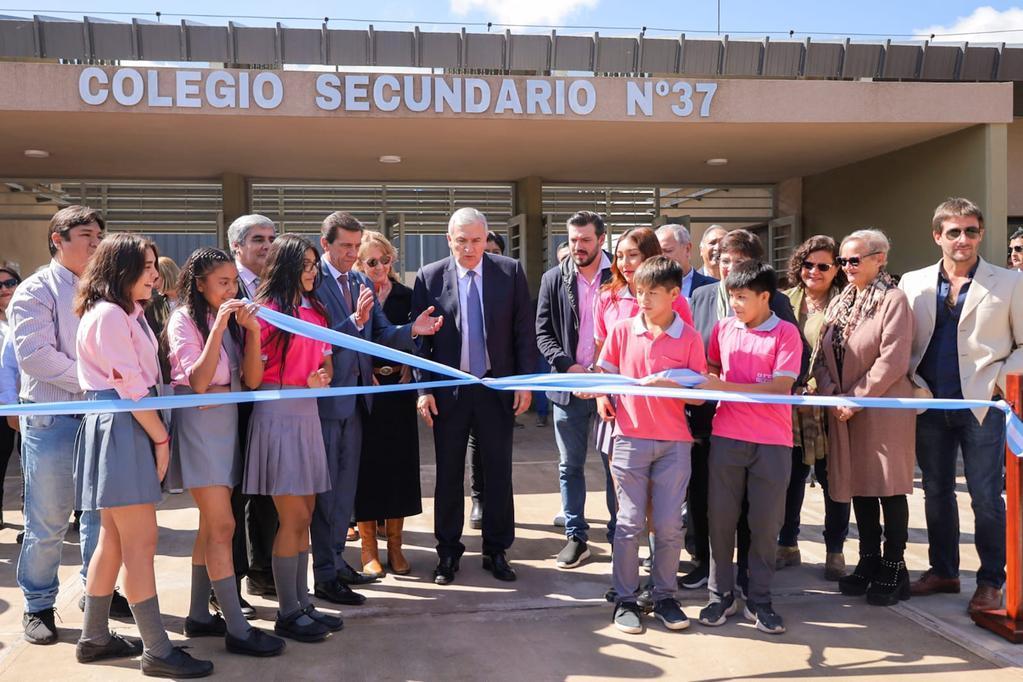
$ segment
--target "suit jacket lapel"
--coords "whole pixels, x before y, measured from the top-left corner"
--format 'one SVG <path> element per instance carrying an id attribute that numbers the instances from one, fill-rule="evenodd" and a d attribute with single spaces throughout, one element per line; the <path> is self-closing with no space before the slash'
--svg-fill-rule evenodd
<path id="1" fill-rule="evenodd" d="M 457 275 L 457 271 L 454 258 L 451 258 L 445 270 L 444 277 L 444 285 L 441 296 L 441 303 L 448 310 L 452 311 L 454 324 L 459 331 L 458 339 L 461 343 L 461 323 Z"/>
<path id="2" fill-rule="evenodd" d="M 981 260 L 979 264 L 973 280 L 967 292 L 960 318 L 960 321 L 964 320 L 974 311 L 977 306 L 990 292 L 990 288 L 994 283 L 997 278 L 995 270 L 985 261 Z"/>
<path id="3" fill-rule="evenodd" d="M 501 284 L 498 278 L 499 273 L 496 265 L 489 261 L 485 254 L 482 263 L 482 270 L 483 288 L 482 292 L 483 298 L 482 303 L 484 315 L 484 325 L 486 332 L 486 340 L 493 338 L 491 331 L 491 326 L 496 314 L 496 310 L 487 302 L 495 299 L 494 293 Z"/>
<path id="4" fill-rule="evenodd" d="M 921 298 L 924 302 L 923 310 L 926 316 L 924 321 L 926 324 L 926 329 L 917 330 L 923 337 L 928 339 L 932 336 L 935 326 L 936 321 L 937 291 L 937 285 L 939 274 L 940 263 L 925 270 L 924 276 L 924 285 L 920 295 Z"/>

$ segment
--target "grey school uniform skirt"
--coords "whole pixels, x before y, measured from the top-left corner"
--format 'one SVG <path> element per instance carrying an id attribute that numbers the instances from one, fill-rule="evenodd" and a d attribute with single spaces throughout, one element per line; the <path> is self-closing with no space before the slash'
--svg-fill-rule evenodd
<path id="1" fill-rule="evenodd" d="M 267 495 L 308 495 L 328 491 L 331 485 L 316 398 L 298 398 L 254 403 L 249 425 L 243 487 L 244 494 Z M 262 388 L 277 388 L 277 386 L 265 386 Z"/>
<path id="2" fill-rule="evenodd" d="M 225 404 L 201 409 L 196 407 L 173 409 L 171 432 L 171 458 L 165 485 L 171 489 L 190 489 L 211 486 L 225 486 L 233 488 L 241 482 L 242 466 L 238 432 L 238 404 Z M 176 386 L 175 395 L 194 394 L 188 386 Z M 229 387 L 211 387 L 209 393 L 229 391 Z"/>
<path id="3" fill-rule="evenodd" d="M 154 450 L 151 439 L 130 412 L 91 414 L 84 416 L 76 438 L 74 463 L 75 473 L 76 509 L 87 511 L 141 504 L 154 504 L 161 500 L 161 489 L 156 470 Z M 86 400 L 119 399 L 117 391 L 111 390 L 85 392 Z M 149 396 L 156 396 L 155 389 L 150 389 Z"/>

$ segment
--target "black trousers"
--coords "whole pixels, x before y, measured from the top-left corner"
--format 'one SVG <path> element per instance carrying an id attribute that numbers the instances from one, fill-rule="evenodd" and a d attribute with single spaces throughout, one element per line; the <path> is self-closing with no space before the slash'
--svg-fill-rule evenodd
<path id="1" fill-rule="evenodd" d="M 0 418 L 0 515 L 2 515 L 4 491 L 3 484 L 10 459 L 16 448 L 16 444 L 18 433 L 8 425 L 6 418 Z"/>
<path id="2" fill-rule="evenodd" d="M 466 453 L 470 432 L 475 431 L 483 485 L 486 495 L 482 524 L 483 552 L 489 554 L 506 551 L 514 540 L 514 507 L 512 483 L 512 444 L 514 424 L 513 397 L 510 392 L 495 391 L 480 385 L 471 385 L 458 388 L 454 402 L 444 401 L 434 419 L 434 435 L 436 455 L 435 528 L 438 555 L 442 558 L 459 558 L 465 550 L 461 540 L 464 521 L 464 484 Z"/>
<path id="3" fill-rule="evenodd" d="M 482 466 L 480 460 L 480 452 L 477 440 L 474 432 L 470 431 L 468 443 L 468 451 L 467 455 L 470 469 L 470 494 L 473 500 L 482 504 L 484 499 L 484 486 L 482 474 Z"/>
<path id="4" fill-rule="evenodd" d="M 800 517 L 805 495 L 806 481 L 810 466 L 803 462 L 803 447 L 793 447 L 792 473 L 786 495 L 785 517 L 778 541 L 779 546 L 792 547 L 797 546 L 800 529 Z M 842 553 L 849 526 L 851 504 L 837 502 L 831 499 L 828 486 L 826 457 L 815 461 L 814 469 L 817 480 L 821 485 L 825 509 L 823 535 L 827 553 Z"/>
<path id="5" fill-rule="evenodd" d="M 852 504 L 855 515 L 859 537 L 859 555 L 882 554 L 881 547 L 882 533 L 884 537 L 883 558 L 888 561 L 902 561 L 908 538 L 908 525 L 909 517 L 907 495 L 896 495 L 887 497 L 853 497 Z M 884 525 L 880 524 L 882 509 L 884 514 Z"/>
<path id="6" fill-rule="evenodd" d="M 710 554 L 708 510 L 708 495 L 709 477 L 708 460 L 710 448 L 709 438 L 698 438 L 694 440 L 691 452 L 691 474 L 688 491 L 687 502 L 688 518 L 687 543 L 692 545 L 694 559 L 702 565 L 709 567 Z M 744 576 L 747 568 L 751 535 L 748 519 L 748 501 L 744 498 L 736 531 L 737 565 L 739 576 Z"/>

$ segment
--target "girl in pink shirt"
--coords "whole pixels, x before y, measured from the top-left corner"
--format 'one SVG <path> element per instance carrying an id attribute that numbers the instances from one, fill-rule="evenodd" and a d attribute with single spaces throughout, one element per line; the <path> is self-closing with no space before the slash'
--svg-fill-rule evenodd
<path id="1" fill-rule="evenodd" d="M 156 503 L 161 499 L 160 483 L 168 468 L 170 437 L 157 411 L 140 409 L 129 412 L 89 414 L 83 418 L 75 446 L 76 509 L 100 511 L 101 529 L 97 548 L 88 567 L 84 624 L 76 652 L 79 662 L 142 655 L 142 673 L 179 677 L 198 677 L 210 674 L 214 665 L 208 661 L 197 660 L 171 645 L 162 622 L 156 592 L 153 560 L 157 545 Z M 79 380 L 88 400 L 121 399 L 136 400 L 155 393 L 154 386 L 158 383 L 157 341 L 144 318 L 140 304 L 150 298 L 156 276 L 157 249 L 153 243 L 133 234 L 121 233 L 102 240 L 79 281 L 74 308 L 81 319 L 76 340 Z M 120 566 L 124 565 L 124 589 L 143 643 L 111 633 L 108 627 L 109 609 Z"/>
<path id="2" fill-rule="evenodd" d="M 172 444 L 168 487 L 189 489 L 200 511 L 199 527 L 192 553 L 192 587 L 189 613 L 185 621 L 185 634 L 190 637 L 223 636 L 228 651 L 245 655 L 270 656 L 283 652 L 284 641 L 251 627 L 243 615 L 233 566 L 232 545 L 235 524 L 231 501 L 232 489 L 241 482 L 242 459 L 239 444 L 237 403 L 175 409 L 172 418 Z M 192 253 L 181 271 L 178 283 L 167 283 L 178 290 L 182 302 L 170 316 L 165 329 L 172 385 L 176 394 L 223 392 L 257 387 L 262 383 L 261 328 L 256 315 L 259 306 L 236 299 L 238 273 L 233 258 L 214 248 L 201 248 Z M 222 616 L 209 614 L 209 594 L 212 586 Z"/>
<path id="3" fill-rule="evenodd" d="M 273 546 L 272 567 L 279 603 L 275 632 L 282 636 L 305 642 L 323 641 L 329 631 L 341 628 L 341 619 L 316 611 L 310 603 L 307 582 L 310 537 L 309 532 L 316 494 L 328 490 L 331 485 L 316 398 L 299 398 L 255 403 L 249 426 L 243 490 L 248 495 L 272 495 L 280 522 Z M 287 233 L 273 241 L 256 299 L 263 306 L 323 327 L 327 324 L 326 312 L 314 292 L 320 264 L 316 250 L 305 238 Z M 288 333 L 261 320 L 261 351 L 265 364 L 263 388 L 321 388 L 329 385 L 332 371 L 330 344 Z"/>

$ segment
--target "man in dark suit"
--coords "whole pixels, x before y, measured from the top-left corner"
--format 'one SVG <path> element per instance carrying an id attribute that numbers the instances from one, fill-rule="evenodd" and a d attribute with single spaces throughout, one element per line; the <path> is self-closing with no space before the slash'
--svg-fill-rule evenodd
<path id="1" fill-rule="evenodd" d="M 237 579 L 248 576 L 248 594 L 256 596 L 275 597 L 276 593 L 271 567 L 272 546 L 278 527 L 277 514 L 271 496 L 242 496 L 240 484 L 232 493 L 232 505 L 235 513 L 234 560 Z M 274 223 L 267 217 L 257 214 L 239 216 L 228 228 L 228 239 L 238 272 L 238 298 L 254 299 L 266 262 L 270 246 L 276 235 Z M 240 403 L 239 408 L 239 430 L 241 447 L 244 454 L 252 403 Z M 256 617 L 255 609 L 243 600 L 242 607 L 246 617 Z"/>
<path id="2" fill-rule="evenodd" d="M 320 398 L 318 403 L 332 489 L 317 495 L 311 529 L 315 595 L 332 603 L 354 605 L 363 603 L 366 598 L 350 589 L 349 585 L 371 582 L 375 579 L 356 572 L 343 558 L 347 528 L 354 506 L 362 441 L 362 416 L 372 408 L 371 395 Z M 363 225 L 350 213 L 334 212 L 322 222 L 320 243 L 323 250 L 316 294 L 327 310 L 329 326 L 334 330 L 412 353 L 417 351 L 416 337 L 434 334 L 442 325 L 443 319 L 431 317 L 432 308 L 424 309 L 414 323 L 398 326 L 390 324 L 378 302 L 370 281 L 364 274 L 353 271 L 364 231 Z M 332 355 L 333 367 L 332 386 L 372 386 L 372 356 L 334 346 Z"/>
<path id="3" fill-rule="evenodd" d="M 682 225 L 669 223 L 661 226 L 655 231 L 663 254 L 679 263 L 684 274 L 682 284 L 682 293 L 688 301 L 694 291 L 707 284 L 719 281 L 714 278 L 702 273 L 691 265 L 692 245 L 691 236 L 687 228 Z"/>
<path id="4" fill-rule="evenodd" d="M 554 371 L 560 373 L 584 373 L 592 371 L 595 362 L 594 309 L 600 287 L 611 279 L 610 260 L 604 252 L 605 228 L 603 219 L 596 213 L 581 210 L 566 221 L 570 256 L 542 276 L 537 306 L 536 329 L 538 347 Z M 587 525 L 584 512 L 586 492 L 585 464 L 596 408 L 594 399 L 583 399 L 568 392 L 549 392 L 548 396 L 554 404 L 554 425 L 559 453 L 559 478 L 567 544 L 555 560 L 559 568 L 568 569 L 576 567 L 589 557 Z M 611 520 L 608 524 L 608 538 L 610 542 L 616 506 L 613 485 L 605 457 L 606 499 Z"/>
<path id="5" fill-rule="evenodd" d="M 453 256 L 422 267 L 416 277 L 412 306 L 413 314 L 434 308 L 454 322 L 422 341 L 423 356 L 481 377 L 501 377 L 532 372 L 536 366 L 537 354 L 532 307 L 524 270 L 517 260 L 484 253 L 487 235 L 485 215 L 470 207 L 457 210 L 449 221 L 447 240 Z M 484 568 L 501 580 L 511 581 L 517 578 L 505 555 L 514 539 L 514 508 L 512 486 L 512 441 L 515 417 L 529 409 L 530 391 L 503 392 L 476 385 L 422 392 L 416 405 L 423 420 L 433 428 L 436 452 L 435 529 L 439 562 L 433 577 L 438 585 L 452 582 L 465 546 L 460 541 L 464 519 L 464 462 L 470 429 L 475 430 L 481 455 L 485 496 L 482 524 Z M 431 373 L 417 372 L 417 380 L 436 379 Z"/>

